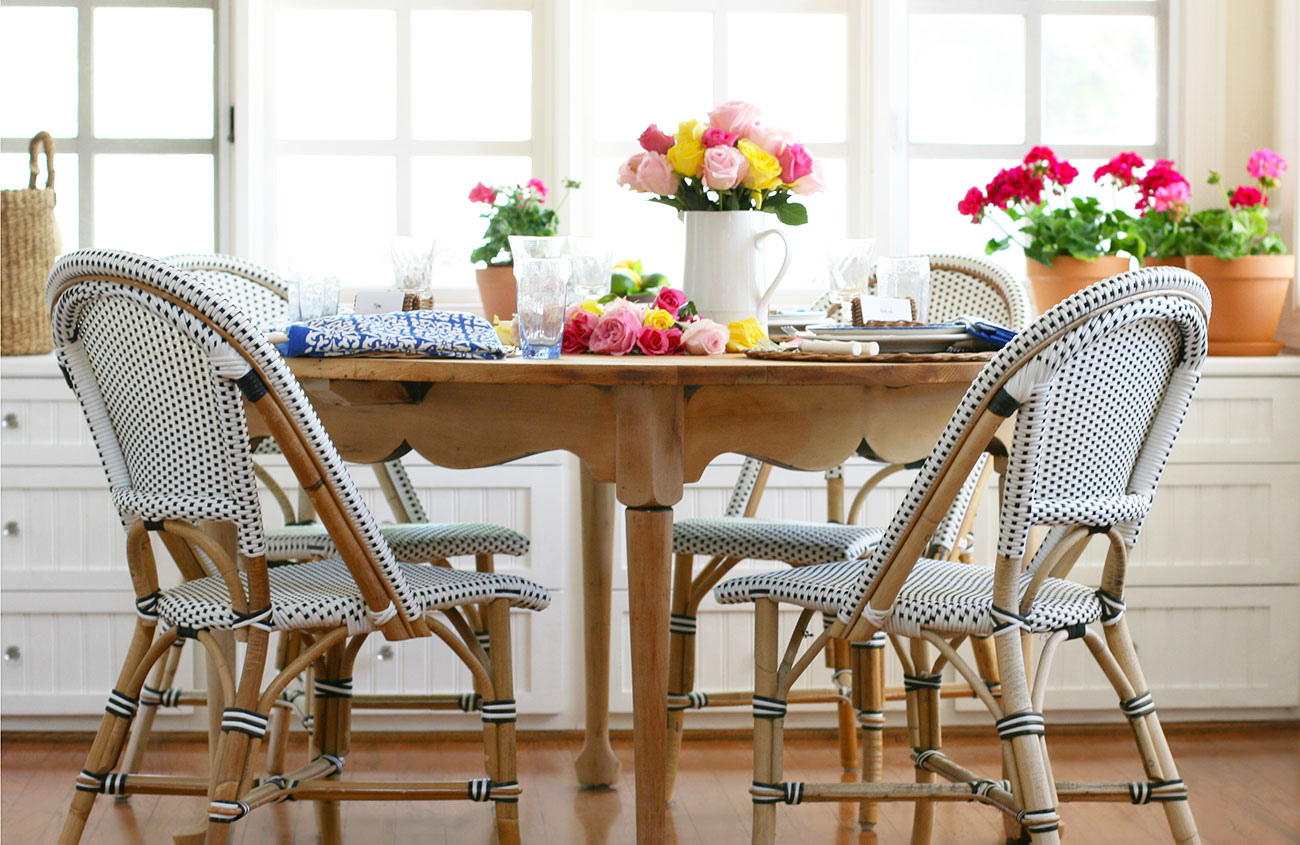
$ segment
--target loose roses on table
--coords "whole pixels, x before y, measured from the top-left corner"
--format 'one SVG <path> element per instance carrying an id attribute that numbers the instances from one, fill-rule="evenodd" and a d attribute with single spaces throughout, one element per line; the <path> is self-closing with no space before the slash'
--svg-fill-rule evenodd
<path id="1" fill-rule="evenodd" d="M 567 308 L 562 344 L 563 354 L 580 354 L 586 352 L 619 356 L 628 354 L 659 355 L 688 354 L 703 355 L 724 353 L 733 337 L 733 330 L 696 314 L 693 305 L 679 289 L 663 288 L 653 303 L 645 304 L 612 295 L 601 300 L 588 300 Z"/>

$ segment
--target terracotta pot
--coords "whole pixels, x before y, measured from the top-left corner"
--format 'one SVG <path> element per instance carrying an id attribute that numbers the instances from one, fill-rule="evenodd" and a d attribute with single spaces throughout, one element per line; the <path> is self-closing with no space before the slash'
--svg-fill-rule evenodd
<path id="1" fill-rule="evenodd" d="M 1212 311 L 1209 326 L 1209 355 L 1267 356 L 1277 354 L 1285 344 L 1274 339 L 1285 303 L 1290 283 L 1296 273 L 1296 255 L 1262 255 L 1223 260 L 1213 256 L 1186 256 L 1186 268 L 1203 279 L 1212 295 Z"/>
<path id="2" fill-rule="evenodd" d="M 476 270 L 476 279 L 485 316 L 490 321 L 497 317 L 504 321 L 513 318 L 516 312 L 517 304 L 516 282 L 512 265 L 495 265 Z"/>
<path id="3" fill-rule="evenodd" d="M 1142 266 L 1169 266 L 1181 268 L 1186 268 L 1186 256 L 1172 256 L 1167 258 L 1149 257 L 1143 258 Z"/>
<path id="4" fill-rule="evenodd" d="M 1057 256 L 1050 267 L 1032 259 L 1027 260 L 1027 271 L 1037 309 L 1040 314 L 1071 295 L 1096 282 L 1128 270 L 1130 262 L 1129 257 L 1103 256 L 1091 261 L 1084 261 L 1068 256 Z"/>

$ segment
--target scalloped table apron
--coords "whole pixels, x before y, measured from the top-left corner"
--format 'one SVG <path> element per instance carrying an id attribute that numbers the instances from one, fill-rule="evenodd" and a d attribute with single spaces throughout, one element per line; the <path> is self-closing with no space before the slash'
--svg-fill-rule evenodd
<path id="1" fill-rule="evenodd" d="M 608 663 L 614 497 L 625 506 L 633 678 L 637 842 L 649 845 L 668 841 L 664 763 L 667 727 L 668 635 L 672 506 L 681 499 L 684 483 L 696 481 L 713 457 L 733 451 L 799 470 L 827 470 L 848 458 L 864 438 L 875 454 L 888 461 L 910 461 L 926 456 L 982 364 L 975 362 L 877 363 L 767 361 L 725 356 L 672 358 L 568 356 L 548 361 L 513 359 L 500 361 L 376 358 L 294 359 L 289 362 L 344 459 L 359 462 L 384 461 L 413 449 L 437 465 L 452 468 L 483 467 L 550 450 L 567 450 L 582 459 L 584 601 L 587 659 L 587 740 L 576 765 L 580 784 L 594 786 L 614 783 L 619 767 L 608 742 Z M 249 413 L 252 433 L 259 434 L 257 414 Z"/>

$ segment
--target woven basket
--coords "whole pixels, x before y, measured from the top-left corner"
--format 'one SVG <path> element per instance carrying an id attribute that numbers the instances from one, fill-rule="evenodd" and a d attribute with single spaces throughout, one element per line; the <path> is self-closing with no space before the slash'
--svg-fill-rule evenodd
<path id="1" fill-rule="evenodd" d="M 53 140 L 47 132 L 41 132 L 30 142 L 30 177 L 27 189 L 0 191 L 0 355 L 40 354 L 50 352 L 53 347 L 51 327 L 44 296 L 45 283 L 57 256 L 61 251 L 61 240 L 54 218 L 55 197 L 52 158 L 54 150 Z M 38 150 L 43 146 L 46 157 L 47 179 L 44 189 L 37 189 L 38 165 Z"/>

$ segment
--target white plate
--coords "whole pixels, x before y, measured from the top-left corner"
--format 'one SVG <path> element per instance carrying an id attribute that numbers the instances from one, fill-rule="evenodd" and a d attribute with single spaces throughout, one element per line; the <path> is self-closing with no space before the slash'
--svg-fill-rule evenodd
<path id="1" fill-rule="evenodd" d="M 968 340 L 970 336 L 960 327 L 952 325 L 873 327 L 865 327 L 834 325 L 812 325 L 806 330 L 812 335 L 820 339 L 830 339 L 877 342 L 882 351 L 897 352 L 942 352 L 955 343 Z"/>

